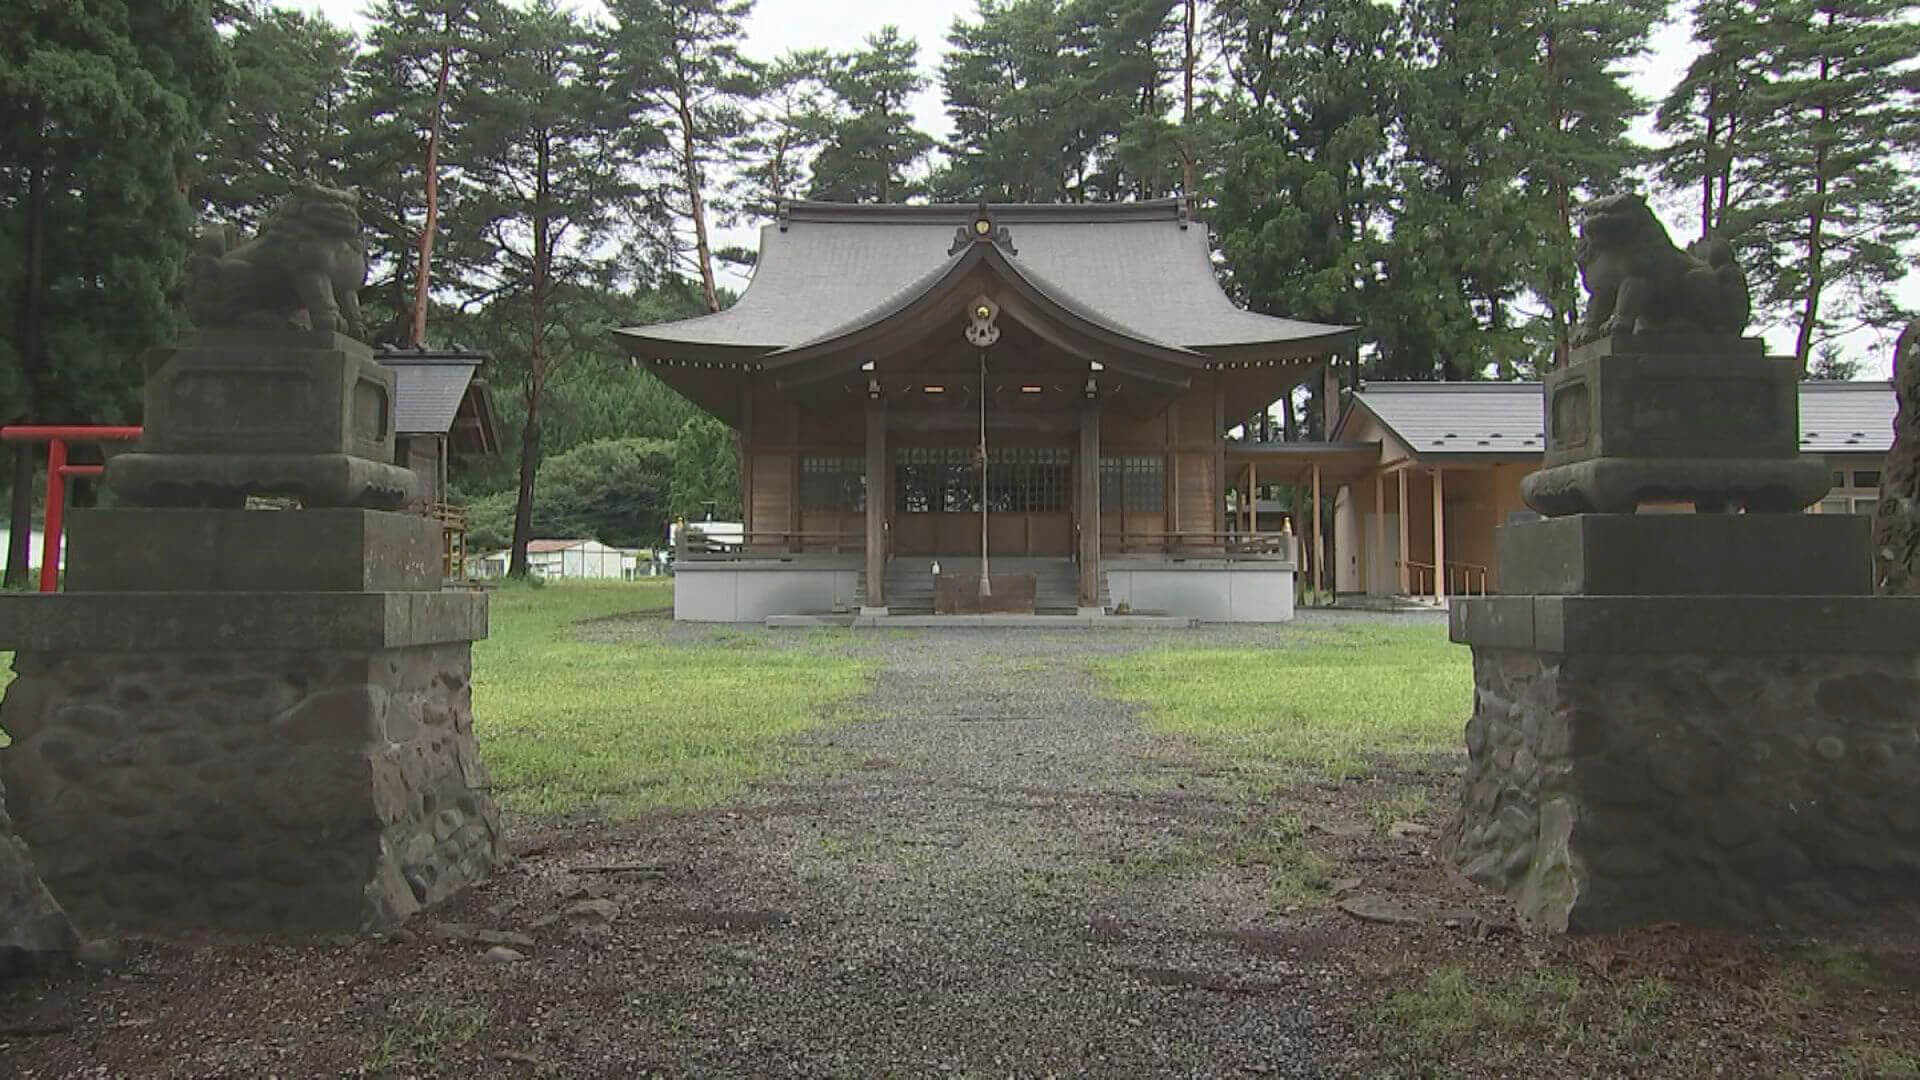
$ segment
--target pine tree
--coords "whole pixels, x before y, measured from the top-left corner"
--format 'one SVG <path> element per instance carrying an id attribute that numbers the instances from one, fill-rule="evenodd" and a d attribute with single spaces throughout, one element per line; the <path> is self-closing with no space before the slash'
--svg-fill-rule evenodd
<path id="1" fill-rule="evenodd" d="M 1210 31 L 1228 57 L 1228 80 L 1211 107 L 1217 145 L 1208 147 L 1209 220 L 1220 240 L 1228 286 L 1252 311 L 1357 325 L 1368 321 L 1364 291 L 1379 240 L 1374 227 L 1386 205 L 1390 143 L 1388 125 L 1394 115 L 1405 65 L 1398 57 L 1400 27 L 1391 9 L 1365 0 L 1302 3 L 1295 0 L 1223 0 L 1215 6 Z"/>
<path id="2" fill-rule="evenodd" d="M 759 71 L 740 52 L 752 0 L 614 0 L 608 5 L 617 22 L 613 37 L 619 90 L 642 123 L 636 127 L 626 152 L 637 161 L 662 161 L 673 180 L 673 210 L 692 232 L 692 264 L 710 310 L 719 311 L 710 218 L 726 218 L 730 212 L 724 196 L 717 201 L 708 188 L 752 126 L 746 107 L 759 90 Z"/>
<path id="3" fill-rule="evenodd" d="M 1920 191 L 1909 166 L 1920 145 L 1920 82 L 1911 66 L 1920 52 L 1920 5 L 1904 0 L 1791 0 L 1773 6 L 1764 22 L 1770 79 L 1761 99 L 1768 119 L 1756 136 L 1756 174 L 1764 179 L 1764 194 L 1751 209 L 1750 226 L 1779 259 L 1760 273 L 1760 302 L 1789 317 L 1795 329 L 1794 353 L 1804 373 L 1820 343 L 1859 327 L 1898 327 L 1912 315 L 1898 307 L 1889 289 L 1908 269 L 1902 251 L 1920 232 Z"/>
<path id="4" fill-rule="evenodd" d="M 388 252 L 398 325 L 384 335 L 405 344 L 422 345 L 435 282 L 436 249 L 441 240 L 439 226 L 450 165 L 460 157 L 460 100 L 493 59 L 490 44 L 502 28 L 506 10 L 498 0 L 379 0 L 369 9 L 368 47 L 356 66 L 348 148 L 350 179 L 361 183 L 363 215 L 375 236 L 375 249 Z"/>
<path id="5" fill-rule="evenodd" d="M 1751 0 L 1697 0 L 1692 13 L 1693 38 L 1699 50 L 1682 79 L 1657 108 L 1656 130 L 1668 138 L 1659 156 L 1658 176 L 1672 190 L 1698 189 L 1701 239 L 1716 236 L 1735 241 L 1732 217 L 1741 210 L 1744 196 L 1751 191 L 1752 134 L 1762 121 L 1764 92 L 1769 84 L 1762 23 Z"/>
<path id="6" fill-rule="evenodd" d="M 556 296 L 609 272 L 599 253 L 619 207 L 637 195 L 613 145 L 622 131 L 617 104 L 604 77 L 611 66 L 605 40 L 554 0 L 534 0 L 523 10 L 509 12 L 500 27 L 494 60 L 476 75 L 475 91 L 463 101 L 462 119 L 473 154 L 464 169 L 472 187 L 458 218 L 460 232 L 484 238 L 491 252 L 481 285 L 494 304 L 514 318 L 512 355 L 521 371 L 525 412 L 520 441 L 519 489 L 509 573 L 524 576 L 531 533 L 535 478 L 541 458 L 541 407 L 549 385 L 577 352 L 583 327 L 557 322 Z M 577 338 L 556 348 L 556 335 Z"/>
<path id="7" fill-rule="evenodd" d="M 908 107 L 911 96 L 925 86 L 926 80 L 918 70 L 918 44 L 889 25 L 867 38 L 865 48 L 833 59 L 824 78 L 839 107 L 824 144 L 813 162 L 812 198 L 850 202 L 901 202 L 917 191 L 909 175 L 935 146 L 932 138 L 914 126 Z"/>
<path id="8" fill-rule="evenodd" d="M 225 45 L 234 73 L 234 85 L 223 114 L 208 134 L 192 195 L 217 219 L 250 229 L 299 181 L 344 184 L 351 66 L 358 48 L 353 34 L 320 17 L 252 1 L 234 11 Z"/>
<path id="9" fill-rule="evenodd" d="M 1169 116 L 1174 102 L 1168 86 L 1179 69 L 1181 25 L 1174 0 L 980 0 L 975 22 L 956 20 L 949 36 L 950 50 L 942 62 L 941 83 L 956 132 L 948 148 L 949 166 L 930 181 L 942 198 L 1006 201 L 1079 201 L 1163 195 L 1180 187 L 1182 141 Z"/>
<path id="10" fill-rule="evenodd" d="M 1574 211 L 1578 203 L 1616 190 L 1643 153 L 1628 137 L 1628 127 L 1645 106 L 1624 83 L 1623 65 L 1644 51 L 1654 22 L 1665 12 L 1665 0 L 1535 0 L 1532 25 L 1537 47 L 1532 110 L 1527 127 L 1529 150 L 1520 174 L 1530 196 L 1547 215 L 1545 232 L 1528 267 L 1527 283 L 1546 308 L 1547 333 L 1555 366 L 1566 363 L 1578 319 L 1578 293 L 1573 255 Z"/>
<path id="11" fill-rule="evenodd" d="M 1470 378 L 1490 369 L 1505 370 L 1536 351 L 1517 307 L 1527 294 L 1526 269 L 1551 234 L 1550 220 L 1520 182 L 1531 156 L 1537 39 L 1527 11 L 1495 0 L 1411 0 L 1404 8 L 1409 56 L 1397 134 L 1403 155 L 1394 172 L 1389 234 L 1379 257 L 1383 270 L 1370 291 L 1371 322 L 1379 327 L 1376 369 L 1393 377 Z"/>
<path id="12" fill-rule="evenodd" d="M 788 52 L 765 68 L 749 129 L 734 147 L 739 173 L 733 187 L 735 205 L 742 216 L 763 218 L 772 216 L 780 202 L 800 195 L 811 182 L 813 157 L 830 136 L 834 123 L 832 98 L 825 81 L 831 60 L 826 50 L 816 49 Z"/>
<path id="13" fill-rule="evenodd" d="M 11 315 L 0 334 L 0 420 L 97 423 L 131 419 L 141 382 L 140 354 L 171 336 L 176 321 L 171 297 L 189 246 L 192 152 L 227 95 L 231 73 L 206 0 L 148 0 L 135 4 L 0 4 L 0 287 Z M 26 447 L 15 453 L 6 584 L 25 582 L 35 455 Z"/>

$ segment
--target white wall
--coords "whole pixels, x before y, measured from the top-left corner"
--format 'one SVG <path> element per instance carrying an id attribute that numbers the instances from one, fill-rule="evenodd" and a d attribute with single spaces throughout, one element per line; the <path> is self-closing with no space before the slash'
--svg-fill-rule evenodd
<path id="1" fill-rule="evenodd" d="M 682 621 L 721 622 L 762 622 L 771 615 L 825 614 L 851 608 L 859 588 L 862 571 L 854 560 L 836 563 L 745 562 L 727 561 L 707 562 L 690 560 L 677 563 L 674 586 L 675 619 Z"/>
<path id="2" fill-rule="evenodd" d="M 1294 619 L 1294 565 L 1284 562 L 1235 562 L 1221 560 L 1118 557 L 1102 560 L 1111 599 L 1116 608 L 1124 603 L 1133 614 L 1162 614 L 1218 622 L 1285 622 Z"/>

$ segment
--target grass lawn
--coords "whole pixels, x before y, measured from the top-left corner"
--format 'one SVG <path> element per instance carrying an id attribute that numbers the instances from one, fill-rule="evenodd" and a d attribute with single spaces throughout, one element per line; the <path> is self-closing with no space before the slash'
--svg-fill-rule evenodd
<path id="1" fill-rule="evenodd" d="M 805 648 L 776 649 L 744 637 L 682 645 L 668 639 L 669 582 L 508 586 L 492 594 L 491 637 L 475 645 L 474 702 L 477 732 L 499 796 L 508 808 L 527 813 L 561 813 L 591 805 L 628 813 L 655 806 L 706 806 L 736 794 L 743 785 L 783 764 L 777 739 L 832 720 L 836 707 L 868 689 L 872 679 L 867 664 Z M 661 632 L 624 635 L 592 642 L 579 639 L 580 622 L 659 610 Z"/>
<path id="2" fill-rule="evenodd" d="M 1315 628 L 1279 648 L 1169 649 L 1098 661 L 1094 669 L 1115 696 L 1142 704 L 1153 730 L 1195 738 L 1245 764 L 1307 766 L 1340 777 L 1364 772 L 1379 754 L 1460 750 L 1473 696 L 1470 651 L 1449 643 L 1444 626 L 1355 626 Z"/>

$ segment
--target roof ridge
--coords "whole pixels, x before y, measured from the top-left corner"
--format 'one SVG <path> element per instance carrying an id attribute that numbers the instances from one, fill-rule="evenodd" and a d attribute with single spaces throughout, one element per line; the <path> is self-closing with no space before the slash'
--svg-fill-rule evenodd
<path id="1" fill-rule="evenodd" d="M 979 202 L 949 202 L 918 204 L 862 204 L 812 200 L 793 200 L 783 203 L 778 218 L 783 228 L 789 222 L 886 224 L 965 223 L 981 207 Z M 1182 221 L 1183 199 L 1173 198 L 1111 202 L 1063 203 L 987 203 L 988 213 L 1001 223 L 1081 221 Z"/>

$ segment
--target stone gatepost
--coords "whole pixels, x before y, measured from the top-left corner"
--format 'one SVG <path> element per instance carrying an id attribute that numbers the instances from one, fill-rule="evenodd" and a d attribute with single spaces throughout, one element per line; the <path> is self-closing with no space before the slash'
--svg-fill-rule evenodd
<path id="1" fill-rule="evenodd" d="M 1799 455 L 1796 371 L 1791 359 L 1765 358 L 1757 341 L 1616 335 L 1587 344 L 1547 380 L 1547 468 L 1527 479 L 1522 494 L 1546 519 L 1503 527 L 1496 538 L 1501 596 L 1453 601 L 1451 638 L 1473 647 L 1475 696 L 1462 812 L 1443 840 L 1443 852 L 1474 881 L 1510 894 L 1527 920 L 1552 931 L 1596 931 L 1664 921 L 1730 925 L 1843 919 L 1920 890 L 1920 598 L 1873 597 L 1867 518 L 1798 513 L 1826 493 L 1826 467 Z M 1643 502 L 1691 501 L 1701 513 L 1635 513 Z"/>
<path id="2" fill-rule="evenodd" d="M 505 855 L 504 835 L 471 727 L 471 643 L 486 636 L 486 596 L 444 589 L 439 525 L 385 508 L 403 505 L 416 481 L 392 462 L 394 380 L 362 343 L 327 329 L 286 328 L 270 309 L 268 326 L 217 325 L 157 354 L 149 369 L 145 434 L 138 450 L 109 462 L 106 483 L 129 506 L 74 512 L 69 523 L 66 593 L 0 596 L 0 648 L 14 649 L 16 678 L 0 704 L 0 722 L 13 740 L 0 754 L 7 809 L 48 887 L 83 931 L 95 933 L 183 930 L 338 931 L 389 927 L 487 874 Z M 302 510 L 244 510 L 248 496 L 294 496 Z M 239 273 L 234 295 L 286 296 Z"/>

